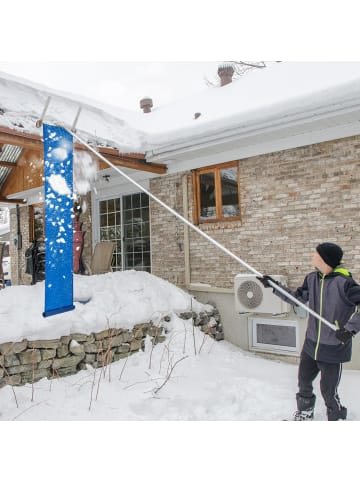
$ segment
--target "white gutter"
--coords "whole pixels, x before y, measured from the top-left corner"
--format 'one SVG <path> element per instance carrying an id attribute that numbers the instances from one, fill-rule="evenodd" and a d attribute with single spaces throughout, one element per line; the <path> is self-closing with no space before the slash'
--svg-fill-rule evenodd
<path id="1" fill-rule="evenodd" d="M 212 133 L 207 135 L 203 133 L 192 135 L 186 133 L 184 128 L 182 138 L 186 137 L 186 141 L 178 141 L 168 142 L 160 147 L 147 151 L 146 155 L 147 161 L 158 161 L 167 159 L 176 153 L 185 153 L 191 151 L 195 148 L 199 149 L 216 145 L 222 142 L 230 142 L 245 137 L 249 137 L 291 127 L 304 126 L 308 123 L 326 119 L 335 118 L 340 115 L 356 114 L 360 122 L 360 103 L 358 97 L 345 102 L 322 108 L 312 109 L 305 112 L 291 115 L 283 115 L 280 120 L 274 116 L 263 122 L 254 122 L 240 126 L 235 125 L 221 129 L 213 129 Z"/>

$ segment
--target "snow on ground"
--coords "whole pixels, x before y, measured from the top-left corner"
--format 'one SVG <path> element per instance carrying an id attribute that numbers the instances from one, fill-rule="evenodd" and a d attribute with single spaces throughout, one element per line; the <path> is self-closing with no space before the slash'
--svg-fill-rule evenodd
<path id="1" fill-rule="evenodd" d="M 105 369 L 91 367 L 72 376 L 52 380 L 44 379 L 36 383 L 14 388 L 7 386 L 0 389 L 0 420 L 34 420 L 52 421 L 56 420 L 191 421 L 275 421 L 290 417 L 295 408 L 295 395 L 297 387 L 297 365 L 265 359 L 244 351 L 225 341 L 217 342 L 192 326 L 191 320 L 182 320 L 176 315 L 192 306 L 197 312 L 210 307 L 191 300 L 191 296 L 166 281 L 144 272 L 127 271 L 103 275 L 75 277 L 75 292 L 78 299 L 92 297 L 88 303 L 77 302 L 75 311 L 46 318 L 42 317 L 43 283 L 28 287 L 13 287 L 0 291 L 0 327 L 1 341 L 42 338 L 53 338 L 73 332 L 90 332 L 105 329 L 109 320 L 111 326 L 130 328 L 135 324 L 165 312 L 170 314 L 172 320 L 166 324 L 167 334 L 166 341 L 155 346 L 147 338 L 145 350 L 112 364 Z M 360 371 L 344 370 L 339 394 L 349 410 L 349 420 L 360 420 Z M 316 420 L 326 420 L 325 407 L 316 383 L 316 391 L 318 398 L 315 414 Z M 167 379 L 167 375 L 172 368 L 171 376 Z"/>
<path id="2" fill-rule="evenodd" d="M 339 424 L 317 423 L 281 423 L 282 418 L 291 416 L 295 406 L 297 367 L 292 364 L 268 360 L 244 351 L 225 341 L 217 342 L 192 326 L 191 321 L 182 320 L 175 314 L 191 306 L 191 297 L 171 284 L 147 273 L 124 272 L 88 277 L 75 277 L 76 299 L 93 297 L 87 304 L 76 302 L 72 325 L 68 313 L 43 319 L 43 282 L 31 287 L 10 287 L 0 291 L 0 331 L 2 341 L 10 336 L 51 337 L 74 330 L 91 331 L 103 327 L 107 315 L 120 327 L 127 319 L 128 326 L 154 315 L 155 311 L 165 311 L 171 314 L 165 342 L 152 346 L 150 339 L 146 339 L 145 350 L 110 365 L 106 369 L 89 367 L 75 375 L 51 380 L 43 379 L 33 385 L 14 387 L 6 386 L 0 389 L 1 450 L 5 472 L 27 480 L 62 482 L 68 479 L 94 481 L 114 478 L 115 473 L 136 480 L 163 482 L 238 480 L 303 481 L 305 469 L 313 478 L 333 482 L 352 474 L 354 462 L 350 454 L 339 463 L 327 463 L 337 443 L 349 443 L 356 434 L 356 422 Z M 349 420 L 360 420 L 360 372 L 344 370 L 340 393 L 344 403 L 349 409 Z M 325 408 L 316 384 L 318 400 L 314 416 L 320 421 L 325 421 Z M 193 301 L 193 308 L 199 311 L 207 307 Z M 280 421 L 272 425 L 266 421 Z"/>

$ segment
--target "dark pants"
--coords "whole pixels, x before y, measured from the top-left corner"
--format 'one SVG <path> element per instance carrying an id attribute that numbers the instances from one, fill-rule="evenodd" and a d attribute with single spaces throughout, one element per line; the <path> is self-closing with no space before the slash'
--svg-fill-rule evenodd
<path id="1" fill-rule="evenodd" d="M 303 351 L 301 355 L 298 373 L 298 383 L 299 391 L 296 396 L 298 409 L 302 411 L 314 408 L 315 402 L 315 396 L 313 392 L 313 383 L 319 372 L 321 373 L 320 386 L 321 393 L 324 399 L 327 409 L 328 420 L 346 419 L 346 408 L 341 405 L 337 389 L 341 378 L 342 368 L 342 363 L 328 363 L 317 361 L 312 358 Z"/>

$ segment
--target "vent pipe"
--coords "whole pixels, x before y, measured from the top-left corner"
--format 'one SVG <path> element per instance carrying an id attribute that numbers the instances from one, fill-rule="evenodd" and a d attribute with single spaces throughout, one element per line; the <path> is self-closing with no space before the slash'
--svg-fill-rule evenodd
<path id="1" fill-rule="evenodd" d="M 151 98 L 146 97 L 140 100 L 140 107 L 143 111 L 145 113 L 150 113 L 153 106 L 153 102 Z"/>
<path id="2" fill-rule="evenodd" d="M 232 78 L 234 73 L 234 69 L 232 65 L 230 64 L 221 64 L 223 65 L 219 65 L 218 70 L 217 72 L 220 78 L 220 85 L 221 87 L 226 85 L 232 82 Z"/>

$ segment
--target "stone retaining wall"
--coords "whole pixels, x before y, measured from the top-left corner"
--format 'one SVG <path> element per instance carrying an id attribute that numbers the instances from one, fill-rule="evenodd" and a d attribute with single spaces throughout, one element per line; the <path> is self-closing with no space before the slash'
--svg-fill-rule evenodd
<path id="1" fill-rule="evenodd" d="M 84 334 L 72 334 L 68 336 L 63 336 L 59 339 L 31 341 L 25 340 L 18 342 L 12 342 L 0 344 L 0 387 L 7 385 L 21 385 L 38 381 L 43 378 L 54 378 L 74 374 L 81 369 L 85 369 L 87 364 L 96 368 L 126 357 L 144 348 L 146 335 L 149 335 L 154 343 L 165 341 L 164 326 L 155 326 L 152 322 L 135 325 L 132 331 L 124 329 L 109 329 L 88 335 Z"/>
<path id="2" fill-rule="evenodd" d="M 0 388 L 6 385 L 22 385 L 38 381 L 43 378 L 55 378 L 74 374 L 80 370 L 85 369 L 88 364 L 96 368 L 109 364 L 144 349 L 146 336 L 149 336 L 154 344 L 166 341 L 166 322 L 170 321 L 170 316 L 164 316 L 160 322 L 156 325 L 151 322 L 134 325 L 133 330 L 111 328 L 100 332 L 88 335 L 79 333 L 61 337 L 60 339 L 46 340 L 11 342 L 0 344 Z M 219 313 L 215 307 L 212 313 L 202 312 L 198 314 L 191 312 L 183 313 L 178 316 L 184 319 L 192 319 L 195 326 L 199 326 L 202 331 L 218 340 L 224 339 Z"/>

